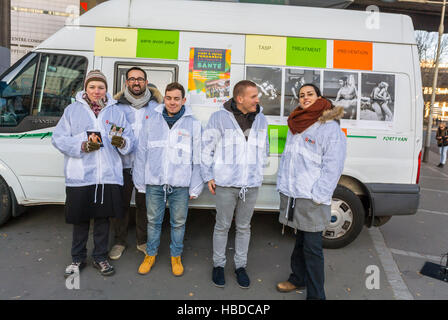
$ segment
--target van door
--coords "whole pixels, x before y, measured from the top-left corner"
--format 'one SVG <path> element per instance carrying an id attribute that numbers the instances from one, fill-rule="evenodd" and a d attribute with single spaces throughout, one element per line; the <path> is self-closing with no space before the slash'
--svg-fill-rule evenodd
<path id="1" fill-rule="evenodd" d="M 65 193 L 63 163 L 63 155 L 51 145 L 51 137 L 55 126 L 62 115 L 65 108 L 75 100 L 76 93 L 82 89 L 84 80 L 88 65 L 88 56 L 33 52 L 20 61 L 4 74 L 0 82 L 0 147 L 2 151 L 0 155 L 0 160 L 8 166 L 18 178 L 22 186 L 25 196 L 25 202 L 36 203 L 63 203 L 65 199 Z"/>

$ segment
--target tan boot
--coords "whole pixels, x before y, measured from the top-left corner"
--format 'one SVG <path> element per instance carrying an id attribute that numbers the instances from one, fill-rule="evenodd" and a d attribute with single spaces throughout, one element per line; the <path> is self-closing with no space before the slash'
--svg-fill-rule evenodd
<path id="1" fill-rule="evenodd" d="M 144 261 L 143 261 L 138 270 L 138 273 L 142 275 L 144 275 L 150 272 L 151 269 L 155 262 L 155 256 L 153 256 L 145 255 Z"/>
<path id="2" fill-rule="evenodd" d="M 173 275 L 178 276 L 182 276 L 184 271 L 183 265 L 182 265 L 180 256 L 176 257 L 171 257 L 172 271 Z"/>
<path id="3" fill-rule="evenodd" d="M 302 290 L 306 288 L 304 286 L 298 287 L 293 284 L 292 283 L 288 281 L 284 281 L 277 284 L 277 290 L 280 292 L 290 292 L 296 290 Z"/>

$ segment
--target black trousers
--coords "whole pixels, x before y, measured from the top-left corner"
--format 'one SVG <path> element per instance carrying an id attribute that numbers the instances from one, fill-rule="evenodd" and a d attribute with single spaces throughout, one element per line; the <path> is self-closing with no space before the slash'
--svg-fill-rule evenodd
<path id="1" fill-rule="evenodd" d="M 94 218 L 94 230 L 93 234 L 94 240 L 94 247 L 92 255 L 93 259 L 97 262 L 103 261 L 107 259 L 108 248 L 109 232 L 110 225 L 109 218 L 105 217 L 106 218 Z M 86 246 L 88 239 L 90 224 L 90 220 L 73 225 L 73 236 L 71 253 L 73 262 L 84 262 L 87 257 L 87 248 Z"/>
<path id="2" fill-rule="evenodd" d="M 124 183 L 123 190 L 123 208 L 124 218 L 111 218 L 115 234 L 115 244 L 126 246 L 127 244 L 127 240 L 130 211 L 130 204 L 134 187 L 134 186 L 130 169 L 123 169 L 123 176 Z M 136 231 L 137 245 L 146 244 L 147 240 L 147 222 L 146 199 L 144 193 L 140 193 L 136 191 L 135 197 L 136 205 Z"/>
<path id="3" fill-rule="evenodd" d="M 322 245 L 322 232 L 307 232 L 298 230 L 297 233 L 295 246 L 291 258 L 291 266 L 292 272 L 288 280 L 288 281 L 297 286 L 306 286 L 307 294 L 307 299 L 312 299 L 325 300 L 326 298 L 324 288 L 324 259 Z"/>

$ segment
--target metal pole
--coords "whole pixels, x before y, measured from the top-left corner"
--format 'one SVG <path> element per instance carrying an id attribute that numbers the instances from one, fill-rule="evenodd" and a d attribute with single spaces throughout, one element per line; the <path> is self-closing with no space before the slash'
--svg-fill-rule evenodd
<path id="1" fill-rule="evenodd" d="M 441 19 L 439 29 L 437 50 L 436 57 L 434 72 L 432 91 L 430 107 L 430 112 L 428 120 L 427 133 L 426 140 L 422 162 L 428 162 L 429 154 L 429 150 L 431 142 L 432 126 L 434 110 L 435 97 L 436 93 L 438 73 L 441 48 L 441 40 L 443 35 L 444 29 L 444 18 L 445 12 L 446 0 L 443 0 Z"/>
<path id="2" fill-rule="evenodd" d="M 10 0 L 0 0 L 0 46 L 10 49 L 11 31 L 11 26 L 10 17 L 11 13 Z"/>

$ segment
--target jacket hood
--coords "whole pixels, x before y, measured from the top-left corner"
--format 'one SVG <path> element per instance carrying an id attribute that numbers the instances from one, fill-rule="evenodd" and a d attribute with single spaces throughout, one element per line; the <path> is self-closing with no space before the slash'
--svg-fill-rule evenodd
<path id="1" fill-rule="evenodd" d="M 153 100 L 160 104 L 161 103 L 163 102 L 163 97 L 159 90 L 157 88 L 150 85 L 147 86 L 147 87 L 151 93 L 151 97 L 149 101 L 151 101 Z M 124 89 L 115 95 L 114 94 L 114 99 L 123 104 L 129 104 L 129 102 L 125 99 L 124 94 Z"/>
<path id="2" fill-rule="evenodd" d="M 343 117 L 344 113 L 344 108 L 342 107 L 334 107 L 334 108 L 324 111 L 322 115 L 319 117 L 318 121 L 322 123 L 324 123 L 333 120 L 338 121 Z"/>
<path id="3" fill-rule="evenodd" d="M 85 91 L 81 91 L 76 94 L 76 101 L 77 101 L 83 104 L 88 106 L 88 104 L 83 98 L 83 94 L 84 96 Z M 106 93 L 106 96 L 108 100 L 106 105 L 105 108 L 111 105 L 113 105 L 117 103 L 117 101 L 108 93 Z"/>

